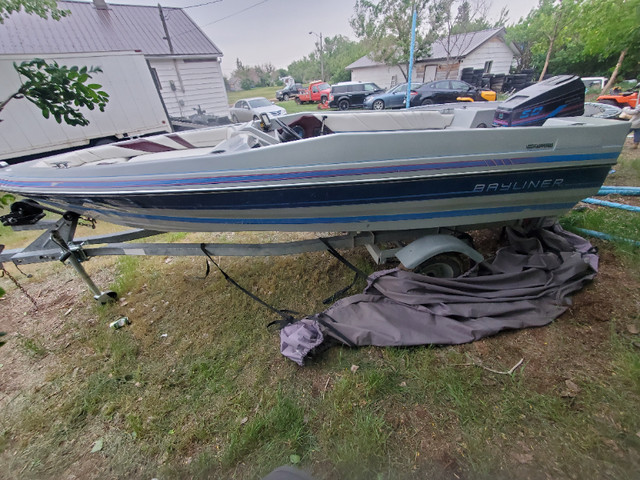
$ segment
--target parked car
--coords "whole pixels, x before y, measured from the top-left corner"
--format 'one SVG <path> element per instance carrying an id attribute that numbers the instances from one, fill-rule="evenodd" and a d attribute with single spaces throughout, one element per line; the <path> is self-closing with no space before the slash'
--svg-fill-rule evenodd
<path id="1" fill-rule="evenodd" d="M 283 115 L 287 113 L 285 109 L 274 104 L 262 96 L 251 98 L 238 100 L 230 110 L 230 117 L 233 123 L 245 122 L 259 119 L 259 115 L 262 113 L 266 113 L 272 116 L 276 116 Z"/>
<path id="2" fill-rule="evenodd" d="M 291 98 L 298 96 L 298 91 L 304 87 L 299 83 L 295 83 L 288 86 L 286 86 L 282 89 L 276 91 L 276 97 L 278 101 L 287 101 Z"/>
<path id="3" fill-rule="evenodd" d="M 382 93 L 370 95 L 365 99 L 363 106 L 366 109 L 381 110 L 389 108 L 403 108 L 406 104 L 407 83 L 402 83 Z M 411 96 L 415 96 L 418 92 L 414 91 L 422 84 L 420 83 L 411 83 Z"/>
<path id="4" fill-rule="evenodd" d="M 495 101 L 497 97 L 496 92 L 489 89 L 479 88 L 460 80 L 440 80 L 424 84 L 416 90 L 417 94 L 412 97 L 411 102 L 411 106 L 415 106 L 437 104 L 456 102 L 458 98 L 469 98 L 475 101 Z"/>
<path id="5" fill-rule="evenodd" d="M 344 110 L 355 107 L 362 107 L 367 96 L 385 91 L 373 82 L 343 82 L 332 86 L 329 98 L 329 107 Z"/>

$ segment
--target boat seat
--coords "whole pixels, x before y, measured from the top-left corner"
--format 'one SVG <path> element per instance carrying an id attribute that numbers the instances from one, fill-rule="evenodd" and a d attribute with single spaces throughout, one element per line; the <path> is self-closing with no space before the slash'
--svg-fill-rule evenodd
<path id="1" fill-rule="evenodd" d="M 120 162 L 125 161 L 131 156 L 122 150 L 114 144 L 95 147 L 72 151 L 47 157 L 38 162 L 37 166 L 47 168 L 69 168 L 78 167 L 85 164 L 89 164 L 106 160 L 117 160 Z"/>
<path id="2" fill-rule="evenodd" d="M 332 115 L 326 115 L 325 125 L 334 132 L 386 131 L 436 129 L 443 129 L 451 125 L 454 115 L 441 113 L 437 111 L 399 111 L 395 112 L 380 112 L 340 113 Z M 314 114 L 321 122 L 325 115 Z"/>
<path id="3" fill-rule="evenodd" d="M 180 157 L 203 154 L 202 152 L 191 154 L 183 154 L 179 152 L 208 147 L 209 152 L 219 143 L 229 137 L 228 127 L 213 127 L 190 131 L 163 134 L 139 138 L 88 148 L 73 151 L 48 157 L 39 162 L 38 166 L 48 168 L 69 168 L 101 162 L 105 164 L 122 163 L 133 157 L 137 160 L 146 159 L 153 159 L 155 154 L 163 152 Z"/>

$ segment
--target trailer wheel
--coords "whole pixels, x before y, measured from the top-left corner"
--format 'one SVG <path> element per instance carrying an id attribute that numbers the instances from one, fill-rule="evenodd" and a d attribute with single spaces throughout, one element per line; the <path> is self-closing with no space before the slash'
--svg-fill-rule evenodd
<path id="1" fill-rule="evenodd" d="M 468 268 L 468 258 L 458 253 L 442 253 L 444 254 L 437 255 L 427 260 L 412 270 L 416 273 L 430 277 L 443 278 L 454 278 L 463 274 Z"/>

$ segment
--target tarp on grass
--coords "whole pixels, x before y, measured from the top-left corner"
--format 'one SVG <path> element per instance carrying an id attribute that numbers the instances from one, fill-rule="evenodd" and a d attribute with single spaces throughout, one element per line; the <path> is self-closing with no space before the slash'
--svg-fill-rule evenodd
<path id="1" fill-rule="evenodd" d="M 508 245 L 497 252 L 493 260 L 482 262 L 461 277 L 450 279 L 428 277 L 399 269 L 386 270 L 372 274 L 363 293 L 342 299 L 323 312 L 310 316 L 286 326 L 281 331 L 281 352 L 301 366 L 308 353 L 330 338 L 351 346 L 373 345 L 378 346 L 449 345 L 466 343 L 506 330 L 546 325 L 563 313 L 570 304 L 570 295 L 579 290 L 597 274 L 598 258 L 595 250 L 587 240 L 563 230 L 556 222 L 532 231 L 510 228 L 506 230 Z"/>

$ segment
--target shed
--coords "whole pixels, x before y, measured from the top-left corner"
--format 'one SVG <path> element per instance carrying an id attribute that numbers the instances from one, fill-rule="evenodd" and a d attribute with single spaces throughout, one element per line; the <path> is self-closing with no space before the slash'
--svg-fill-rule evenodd
<path id="1" fill-rule="evenodd" d="M 91 3 L 61 0 L 57 2 L 60 9 L 69 10 L 72 14 L 57 21 L 43 18 L 20 11 L 9 16 L 0 27 L 0 54 L 22 54 L 34 57 L 47 54 L 50 58 L 57 54 L 131 51 L 140 52 L 144 55 L 168 113 L 169 117 L 187 117 L 194 114 L 199 108 L 212 115 L 228 116 L 228 102 L 220 62 L 223 54 L 190 17 L 181 8 L 161 8 L 157 6 L 145 6 L 108 4 L 103 0 L 95 0 Z"/>
<path id="2" fill-rule="evenodd" d="M 430 57 L 417 59 L 414 65 L 412 81 L 417 82 L 425 82 L 445 78 L 460 79 L 462 68 L 482 69 L 485 73 L 502 74 L 508 74 L 511 66 L 518 52 L 516 48 L 512 43 L 505 40 L 505 28 L 497 28 L 442 37 L 432 44 Z M 372 60 L 368 56 L 364 56 L 345 68 L 351 71 L 351 80 L 356 81 L 372 81 L 381 86 L 388 87 L 404 82 L 404 76 L 400 68 L 394 65 L 387 65 Z"/>

